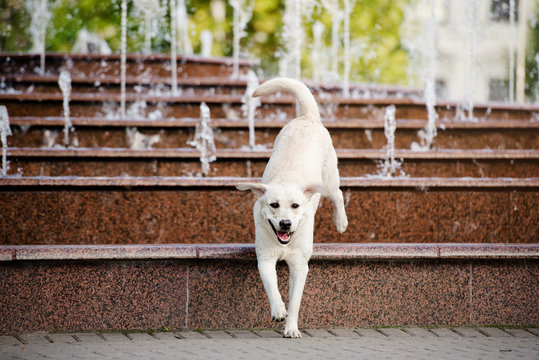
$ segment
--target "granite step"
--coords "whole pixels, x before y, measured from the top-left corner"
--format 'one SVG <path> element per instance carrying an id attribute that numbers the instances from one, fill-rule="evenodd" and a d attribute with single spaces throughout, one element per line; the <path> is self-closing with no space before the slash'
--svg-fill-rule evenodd
<path id="1" fill-rule="evenodd" d="M 158 243 L 252 243 L 254 239 L 252 217 L 253 195 L 238 191 L 233 186 L 239 182 L 260 180 L 255 178 L 214 177 L 210 178 L 154 177 L 9 177 L 0 179 L 0 240 L 0 244 L 125 244 Z M 539 178 L 348 178 L 340 179 L 349 221 L 348 231 L 339 236 L 332 224 L 332 210 L 328 201 L 323 201 L 317 215 L 314 240 L 321 243 L 363 243 L 367 242 L 438 243 L 456 242 L 469 243 L 537 243 L 538 234 Z"/>
<path id="2" fill-rule="evenodd" d="M 228 74 L 220 76 L 185 76 L 178 78 L 177 83 L 180 94 L 228 94 L 243 95 L 246 91 L 248 82 L 245 74 L 235 79 Z M 1 85 L 0 91 L 6 93 L 15 93 L 44 92 L 61 93 L 58 83 L 58 73 L 41 75 L 24 71 L 20 73 L 10 73 L 0 74 Z M 350 87 L 351 97 L 356 98 L 421 98 L 423 94 L 421 89 L 392 85 L 351 83 Z M 118 94 L 121 90 L 120 86 L 121 81 L 119 76 L 102 73 L 96 76 L 82 75 L 71 75 L 71 84 L 73 92 L 91 93 L 96 92 Z M 132 92 L 149 95 L 160 93 L 166 95 L 171 89 L 171 76 L 126 75 L 126 77 L 126 93 Z M 316 96 L 338 96 L 342 94 L 342 88 L 340 84 L 314 81 L 310 80 L 302 80 Z"/>
<path id="3" fill-rule="evenodd" d="M 99 54 L 46 53 L 45 60 L 45 76 L 58 75 L 62 69 L 68 70 L 72 77 L 86 77 L 91 78 L 105 76 L 120 77 L 121 69 L 120 65 L 121 59 L 120 54 L 113 54 L 109 55 Z M 177 55 L 178 78 L 232 75 L 234 61 L 230 58 L 207 58 L 199 56 L 187 56 Z M 135 54 L 126 54 L 126 75 L 144 78 L 158 77 L 171 77 L 170 54 L 153 54 L 149 55 Z M 10 74 L 29 75 L 36 74 L 40 66 L 40 54 L 2 53 L 0 57 L 0 74 Z M 254 64 L 250 61 L 239 60 L 240 74 L 246 74 L 247 70 Z"/>
<path id="4" fill-rule="evenodd" d="M 198 118 L 131 119 L 109 119 L 101 117 L 71 117 L 74 129 L 70 134 L 70 142 L 72 146 L 99 148 L 127 148 L 131 146 L 129 134 L 136 132 L 152 142 L 152 148 L 176 148 L 186 146 L 187 142 L 193 139 Z M 531 122 L 524 120 L 491 120 L 482 122 L 445 121 L 438 124 L 437 136 L 432 145 L 435 149 L 539 149 L 539 121 Z M 330 133 L 335 147 L 353 149 L 383 149 L 387 144 L 383 121 L 362 118 L 334 120 L 323 118 L 323 123 Z M 51 147 L 63 144 L 64 118 L 59 116 L 46 117 L 34 116 L 9 116 L 13 135 L 8 137 L 8 145 L 12 147 Z M 236 120 L 224 118 L 212 118 L 211 123 L 214 133 L 216 147 L 223 149 L 239 149 L 249 146 L 249 126 L 247 120 Z M 410 119 L 398 119 L 394 145 L 399 149 L 410 149 L 413 143 L 420 143 L 421 139 L 419 134 L 426 125 L 426 120 Z M 264 148 L 271 148 L 278 133 L 287 121 L 278 121 L 256 120 L 255 125 L 255 143 Z"/>
<path id="5" fill-rule="evenodd" d="M 0 246 L 0 270 L 3 275 L 0 299 L 7 299 L 0 308 L 0 334 L 18 335 L 21 342 L 67 340 L 53 337 L 39 338 L 34 332 L 76 332 L 76 341 L 93 341 L 106 342 L 111 337 L 118 337 L 127 343 L 138 340 L 128 335 L 110 334 L 110 331 L 161 329 L 188 331 L 203 329 L 206 337 L 246 337 L 240 330 L 282 329 L 282 325 L 271 322 L 268 302 L 258 273 L 253 245 L 155 244 L 151 245 L 66 246 Z M 539 245 L 533 244 L 315 244 L 300 311 L 299 327 L 306 330 L 305 336 L 323 337 L 344 335 L 388 338 L 399 337 L 421 337 L 416 326 L 445 327 L 450 329 L 434 329 L 426 335 L 436 337 L 514 337 L 510 331 L 484 327 L 488 325 L 522 326 L 539 323 L 539 313 L 534 311 L 539 287 Z M 280 262 L 277 266 L 279 289 L 286 303 L 289 278 L 286 265 Z M 340 330 L 325 332 L 317 329 L 337 328 L 360 328 L 354 334 Z M 535 336 L 533 327 L 526 335 Z M 5 344 L 14 339 L 1 338 Z M 189 333 L 179 338 L 192 338 Z M 387 329 L 396 325 L 403 328 Z"/>
<path id="6" fill-rule="evenodd" d="M 127 94 L 126 103 L 128 113 L 131 106 L 135 107 L 141 118 L 152 118 L 159 111 L 159 117 L 199 117 L 199 106 L 202 101 L 208 104 L 212 118 L 222 118 L 233 113 L 237 116 L 242 113 L 242 95 L 221 94 L 201 96 L 185 94 L 177 96 L 161 95 Z M 427 119 L 425 101 L 411 98 L 385 98 L 379 99 L 345 98 L 337 96 L 318 96 L 317 100 L 322 117 L 330 119 L 349 118 L 366 118 L 372 120 L 383 120 L 386 108 L 392 105 L 396 107 L 396 117 L 408 119 Z M 63 111 L 63 97 L 59 93 L 37 92 L 20 94 L 0 93 L 0 102 L 5 104 L 11 116 L 31 116 L 37 114 L 44 116 L 60 116 Z M 73 117 L 101 116 L 105 113 L 119 113 L 120 94 L 84 93 L 72 93 L 70 99 L 70 112 Z M 485 104 L 476 104 L 474 108 L 474 121 L 504 120 L 518 120 L 537 121 L 539 106 L 497 103 L 487 103 Z M 257 115 L 271 120 L 294 117 L 296 110 L 295 98 L 291 96 L 270 96 L 261 99 L 261 106 L 257 110 Z M 441 121 L 457 119 L 463 121 L 467 120 L 460 103 L 451 102 L 437 103 L 436 110 Z"/>
<path id="7" fill-rule="evenodd" d="M 194 176 L 201 173 L 200 152 L 192 148 L 147 149 L 137 150 L 121 148 L 8 148 L 9 170 L 7 175 L 42 176 L 149 176 Z M 539 150 L 443 150 L 424 152 L 396 149 L 395 156 L 401 164 L 395 175 L 403 174 L 413 177 L 498 177 L 529 178 L 539 174 Z M 216 153 L 217 160 L 210 164 L 210 171 L 207 176 L 261 177 L 271 154 L 271 150 L 218 149 Z M 339 160 L 340 175 L 344 177 L 376 176 L 381 173 L 386 154 L 386 150 L 358 149 L 336 149 Z"/>

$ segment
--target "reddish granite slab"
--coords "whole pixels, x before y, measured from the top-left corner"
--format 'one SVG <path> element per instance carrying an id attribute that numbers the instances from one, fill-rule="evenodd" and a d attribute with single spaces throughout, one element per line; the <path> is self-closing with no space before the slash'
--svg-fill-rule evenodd
<path id="1" fill-rule="evenodd" d="M 534 243 L 539 241 L 539 194 L 531 191 L 524 192 L 512 192 L 510 195 L 509 211 L 510 215 L 510 225 L 512 229 L 518 229 L 511 232 L 508 242 L 517 242 L 521 239 L 526 238 L 535 239 Z"/>
<path id="2" fill-rule="evenodd" d="M 120 54 L 78 54 L 56 53 L 45 53 L 45 68 L 46 74 L 58 74 L 62 68 L 68 69 L 72 76 L 78 76 L 97 77 L 102 75 L 120 77 Z M 179 55 L 177 59 L 178 73 L 179 78 L 186 77 L 215 76 L 232 75 L 232 58 L 208 58 L 197 56 L 183 56 Z M 126 71 L 128 75 L 145 77 L 170 77 L 170 55 L 164 54 L 152 54 L 148 55 L 138 54 L 126 54 Z M 34 73 L 34 68 L 39 66 L 40 58 L 39 54 L 4 53 L 0 55 L 0 69 L 6 73 Z M 239 60 L 240 72 L 245 73 L 252 63 L 245 60 Z"/>
<path id="3" fill-rule="evenodd" d="M 172 259 L 187 260 L 191 259 L 210 260 L 256 260 L 254 244 L 215 244 L 153 244 L 131 245 L 0 245 L 1 261 L 74 260 L 139 260 Z M 347 244 L 335 243 L 314 243 L 312 261 L 343 261 L 358 260 L 362 261 L 425 260 L 441 259 L 446 260 L 534 260 L 539 258 L 539 244 L 475 244 L 471 243 L 463 244 L 454 243 L 434 244 L 422 243 L 418 244 L 410 243 L 351 243 Z"/>
<path id="4" fill-rule="evenodd" d="M 0 203 L 4 211 L 0 214 L 1 244 L 67 244 L 228 243 L 254 243 L 254 226 L 252 220 L 253 198 L 251 194 L 234 190 L 232 185 L 249 179 L 227 178 L 9 178 L 0 179 Z M 532 179 L 367 179 L 342 178 L 343 188 L 350 226 L 344 234 L 338 234 L 332 224 L 332 209 L 327 199 L 317 213 L 314 238 L 317 243 L 395 242 L 432 243 L 460 242 L 533 243 L 537 240 L 537 209 L 533 206 L 537 201 L 537 181 Z M 511 196 L 520 204 L 517 218 L 510 204 Z"/>
<path id="5" fill-rule="evenodd" d="M 186 265 L 178 262 L 161 261 L 152 262 L 14 262 L 9 265 L 0 267 L 3 285 L 0 289 L 0 333 L 48 331 L 58 330 L 77 331 L 103 329 L 155 329 L 164 326 L 171 328 L 185 328 L 186 278 Z"/>
<path id="6" fill-rule="evenodd" d="M 61 245 L 33 245 L 11 247 L 16 250 L 16 260 L 98 260 L 121 259 L 188 259 L 197 257 L 197 246 L 189 244 L 164 244 L 160 245 L 143 246 L 139 245 L 73 245 L 69 246 Z M 0 246 L 0 252 L 3 250 Z"/>
<path id="7" fill-rule="evenodd" d="M 61 248 L 56 246 L 27 247 L 23 246 L 0 247 L 0 253 L 8 252 L 15 255 L 11 260 L 0 262 L 0 276 L 3 280 L 0 290 L 0 333 L 22 333 L 59 330 L 63 331 L 143 329 L 166 327 L 172 329 L 273 328 L 277 325 L 271 322 L 268 302 L 257 270 L 253 245 L 199 245 L 190 246 L 143 245 L 138 247 L 122 246 L 74 246 Z M 345 327 L 391 325 L 437 325 L 456 326 L 502 324 L 528 325 L 537 323 L 537 306 L 539 245 L 453 244 L 316 244 L 300 312 L 300 327 Z M 282 261 L 278 265 L 279 287 L 286 303 L 288 295 L 288 269 Z M 99 252 L 104 258 L 97 259 Z"/>
<path id="8" fill-rule="evenodd" d="M 103 176 L 115 177 L 120 176 L 193 176 L 201 173 L 200 153 L 193 148 L 179 148 L 135 150 L 123 148 L 25 148 L 9 148 L 10 170 L 8 175 L 41 176 L 82 176 L 86 177 Z M 502 151 L 452 150 L 425 152 L 417 152 L 398 150 L 395 155 L 403 161 L 401 171 L 411 177 L 496 177 L 527 178 L 539 174 L 539 150 L 506 150 Z M 242 149 L 217 149 L 217 160 L 211 163 L 209 176 L 215 177 L 232 176 L 261 176 L 272 151 L 253 151 Z M 366 149 L 336 149 L 339 160 L 339 169 L 341 177 L 358 177 L 378 174 L 385 155 L 385 151 Z"/>
<path id="9" fill-rule="evenodd" d="M 467 324 L 469 319 L 469 271 L 457 265 L 440 265 L 409 263 L 357 263 L 312 261 L 300 312 L 300 327 L 367 326 L 378 324 L 406 325 L 447 324 Z M 270 320 L 269 306 L 256 267 L 254 263 L 239 263 L 234 266 L 228 263 L 212 263 L 193 267 L 190 279 L 190 314 L 189 323 L 191 328 L 254 327 L 274 327 Z M 286 304 L 288 296 L 288 271 L 284 265 L 280 265 L 278 272 L 281 293 Z M 212 304 L 203 299 L 218 297 L 220 302 Z"/>
<path id="10" fill-rule="evenodd" d="M 469 270 L 460 265 L 444 263 L 400 262 L 371 262 L 359 264 L 346 262 L 315 262 L 311 264 L 301 312 L 300 323 L 315 327 L 331 327 L 337 325 L 346 327 L 361 326 L 371 326 L 382 323 L 389 325 L 467 324 L 469 320 L 470 303 L 469 298 Z"/>
<path id="11" fill-rule="evenodd" d="M 473 311 L 471 315 L 471 321 L 473 325 L 495 324 L 507 324 L 511 325 L 528 324 L 539 324 L 539 318 L 539 279 L 539 261 L 509 262 L 481 262 L 472 265 L 473 269 L 473 290 L 472 295 Z"/>
<path id="12" fill-rule="evenodd" d="M 139 132 L 146 135 L 159 135 L 159 141 L 152 146 L 156 148 L 174 148 L 185 145 L 193 136 L 198 117 L 191 118 L 184 114 L 177 118 L 148 119 L 105 119 L 95 114 L 91 117 L 72 117 L 74 129 L 70 137 L 73 144 L 75 138 L 79 147 L 129 147 L 126 136 L 126 127 L 136 127 Z M 455 121 L 444 123 L 433 143 L 433 149 L 537 149 L 538 123 L 520 120 L 491 120 L 475 123 Z M 324 119 L 324 124 L 329 130 L 335 147 L 354 149 L 381 149 L 387 144 L 382 121 L 359 118 L 351 119 Z M 23 118 L 10 113 L 13 135 L 7 139 L 10 147 L 46 146 L 51 137 L 45 141 L 44 130 L 61 135 L 64 124 L 64 120 L 60 112 L 47 117 L 28 116 Z M 214 130 L 216 147 L 226 149 L 249 146 L 248 123 L 244 120 L 233 121 L 218 117 L 213 112 L 211 124 Z M 418 131 L 425 126 L 425 120 L 407 119 L 399 119 L 395 137 L 395 145 L 397 149 L 410 149 L 413 142 L 419 142 Z M 258 115 L 255 124 L 255 143 L 271 148 L 277 134 L 287 121 L 272 121 L 270 113 L 266 119 Z M 55 144 L 62 145 L 63 136 L 57 135 Z"/>
<path id="13" fill-rule="evenodd" d="M 0 245 L 0 261 L 10 261 L 13 259 L 14 251 L 11 249 L 13 248 L 5 247 Z"/>
<path id="14" fill-rule="evenodd" d="M 528 259 L 530 260 L 539 259 L 539 244 L 496 244 L 492 243 L 472 244 L 454 244 L 437 244 L 436 248 L 438 252 L 438 257 L 446 259 L 475 259 L 490 260 L 503 259 L 507 260 L 520 259 Z"/>
<path id="15" fill-rule="evenodd" d="M 438 235 L 438 242 L 455 242 L 455 239 L 462 239 L 458 242 L 478 242 L 482 243 L 497 242 L 505 242 L 511 237 L 511 233 L 515 231 L 515 228 L 511 226 L 511 219 L 509 211 L 510 192 L 481 192 L 473 191 L 469 192 L 455 191 L 450 192 L 441 192 L 437 198 L 438 206 L 437 219 L 438 219 L 436 228 Z M 489 216 L 484 216 L 487 212 Z"/>
<path id="16" fill-rule="evenodd" d="M 189 305 L 188 312 L 189 316 L 188 325 L 189 329 L 232 328 L 243 328 L 276 327 L 271 321 L 269 306 L 257 268 L 256 261 L 243 262 L 231 261 L 214 260 L 210 261 L 198 262 L 190 264 L 189 289 Z M 284 267 L 280 266 L 280 275 L 284 275 Z M 281 282 L 281 292 L 284 292 L 284 282 Z"/>
<path id="17" fill-rule="evenodd" d="M 252 260 L 256 259 L 256 255 L 255 250 L 253 244 L 209 244 L 205 245 L 197 245 L 197 258 L 202 259 L 210 259 L 221 260 L 225 259 L 236 260 Z"/>
<path id="18" fill-rule="evenodd" d="M 314 251 L 311 259 L 314 260 L 403 260 L 422 259 L 432 259 L 438 256 L 437 246 L 430 244 L 379 244 L 373 243 L 367 244 L 352 243 L 348 244 L 314 244 Z"/>

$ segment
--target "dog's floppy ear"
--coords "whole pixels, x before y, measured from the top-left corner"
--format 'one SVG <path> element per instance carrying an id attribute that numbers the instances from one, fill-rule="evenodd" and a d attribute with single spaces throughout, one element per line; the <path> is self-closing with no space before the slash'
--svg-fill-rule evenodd
<path id="1" fill-rule="evenodd" d="M 261 198 L 264 195 L 268 188 L 268 186 L 264 184 L 258 183 L 239 183 L 235 186 L 238 190 L 243 191 L 251 190 L 257 199 Z"/>
<path id="2" fill-rule="evenodd" d="M 327 191 L 326 186 L 320 183 L 314 183 L 308 185 L 303 188 L 303 192 L 309 201 L 314 194 L 319 193 L 323 196 L 327 196 Z"/>

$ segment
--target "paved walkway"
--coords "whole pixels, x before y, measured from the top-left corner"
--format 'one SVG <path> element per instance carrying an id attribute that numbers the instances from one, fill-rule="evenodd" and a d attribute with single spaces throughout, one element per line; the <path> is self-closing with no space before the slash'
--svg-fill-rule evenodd
<path id="1" fill-rule="evenodd" d="M 151 335 L 147 333 L 96 333 L 40 334 L 17 336 L 0 336 L 0 359 L 144 359 L 166 360 L 171 359 L 310 359 L 458 359 L 539 359 L 539 328 L 502 329 L 492 328 L 439 328 L 435 329 L 413 328 L 385 328 L 376 330 L 370 329 L 318 329 L 304 330 L 302 339 L 283 339 L 279 333 L 271 330 L 251 331 L 228 330 L 224 331 L 161 333 Z"/>

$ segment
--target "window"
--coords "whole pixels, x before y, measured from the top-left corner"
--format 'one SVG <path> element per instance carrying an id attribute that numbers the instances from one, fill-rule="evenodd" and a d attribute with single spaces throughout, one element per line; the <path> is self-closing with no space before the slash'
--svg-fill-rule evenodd
<path id="1" fill-rule="evenodd" d="M 505 102 L 509 101 L 509 84 L 508 80 L 500 79 L 491 79 L 489 82 L 489 100 L 497 102 Z"/>
<path id="2" fill-rule="evenodd" d="M 491 0 L 491 4 L 490 15 L 492 21 L 499 22 L 509 22 L 510 18 L 510 0 Z M 518 21 L 518 0 L 514 0 L 515 22 Z"/>

